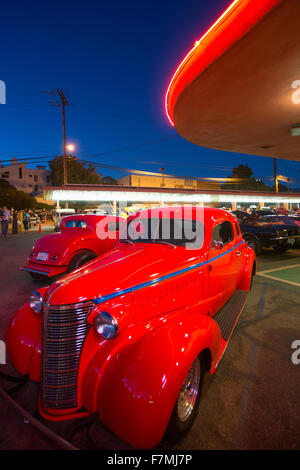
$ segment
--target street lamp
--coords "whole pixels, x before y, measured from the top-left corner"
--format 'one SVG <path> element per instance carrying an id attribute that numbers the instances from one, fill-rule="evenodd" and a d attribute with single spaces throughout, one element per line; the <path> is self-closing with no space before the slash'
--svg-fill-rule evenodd
<path id="1" fill-rule="evenodd" d="M 75 145 L 73 144 L 68 144 L 67 146 L 66 144 L 66 148 L 71 154 L 75 149 Z"/>

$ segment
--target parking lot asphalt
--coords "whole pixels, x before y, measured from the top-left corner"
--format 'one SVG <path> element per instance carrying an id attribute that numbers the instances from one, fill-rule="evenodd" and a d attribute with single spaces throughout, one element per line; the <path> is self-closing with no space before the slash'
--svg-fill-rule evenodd
<path id="1" fill-rule="evenodd" d="M 189 434 L 173 449 L 300 449 L 300 443 L 300 365 L 293 365 L 291 358 L 293 351 L 291 346 L 294 340 L 300 340 L 300 288 L 296 271 L 294 285 L 285 281 L 293 281 L 292 269 L 285 279 L 267 277 L 260 273 L 272 270 L 275 277 L 278 268 L 300 265 L 300 250 L 292 249 L 282 255 L 266 249 L 258 259 L 258 274 L 242 315 L 215 376 L 206 375 L 199 411 L 194 425 Z M 28 274 L 17 269 L 25 262 L 35 240 L 45 233 L 29 232 L 10 237 L 6 240 L 0 239 L 0 290 L 1 294 L 0 317 L 0 340 L 4 340 L 9 321 L 16 309 L 27 300 L 32 290 L 42 284 L 34 282 Z M 24 420 L 4 399 L 0 397 L 0 449 L 58 449 L 55 445 Z M 110 433 L 97 421 L 91 422 L 89 427 L 76 428 L 81 422 L 49 423 L 40 419 L 48 427 L 68 439 L 72 437 L 72 443 L 82 449 L 96 448 L 113 450 L 130 448 Z M 31 383 L 28 387 L 14 394 L 14 398 L 32 414 L 37 411 L 38 384 Z M 10 373 L 15 373 L 7 357 L 7 365 L 0 365 L 0 370 Z M 1 379 L 0 384 L 7 389 L 10 385 Z"/>

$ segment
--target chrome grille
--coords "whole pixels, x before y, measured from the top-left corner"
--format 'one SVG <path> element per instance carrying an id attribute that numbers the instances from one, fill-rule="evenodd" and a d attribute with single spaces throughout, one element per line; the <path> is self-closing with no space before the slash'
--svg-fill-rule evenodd
<path id="1" fill-rule="evenodd" d="M 95 304 L 90 301 L 80 303 L 58 306 L 45 306 L 44 311 L 44 327 L 42 367 L 41 397 L 44 408 L 62 409 L 77 408 L 77 379 L 80 355 L 83 343 L 90 326 L 86 320 L 90 312 L 95 308 Z"/>

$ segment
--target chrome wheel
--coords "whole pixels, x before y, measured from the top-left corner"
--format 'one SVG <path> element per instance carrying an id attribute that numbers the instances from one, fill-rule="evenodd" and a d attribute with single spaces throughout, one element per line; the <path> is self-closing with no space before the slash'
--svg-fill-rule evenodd
<path id="1" fill-rule="evenodd" d="M 199 358 L 196 358 L 186 377 L 179 395 L 177 403 L 177 407 L 178 417 L 181 422 L 184 422 L 188 420 L 192 413 L 194 408 L 199 390 L 199 386 L 201 378 L 201 370 Z"/>

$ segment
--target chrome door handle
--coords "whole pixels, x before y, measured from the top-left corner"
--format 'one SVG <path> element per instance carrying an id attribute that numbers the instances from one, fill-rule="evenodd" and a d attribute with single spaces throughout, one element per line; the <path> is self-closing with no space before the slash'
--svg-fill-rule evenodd
<path id="1" fill-rule="evenodd" d="M 242 252 L 238 251 L 236 252 L 236 256 L 241 256 L 242 254 Z"/>

